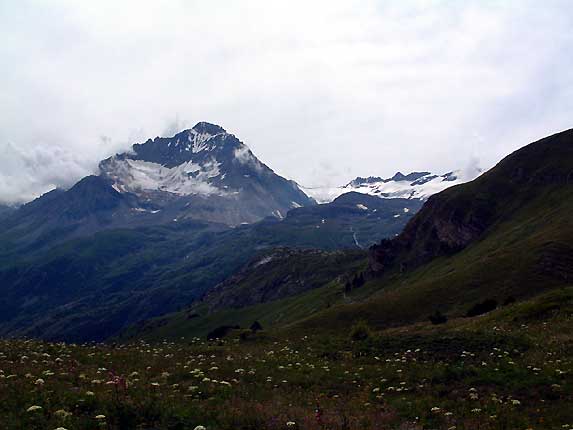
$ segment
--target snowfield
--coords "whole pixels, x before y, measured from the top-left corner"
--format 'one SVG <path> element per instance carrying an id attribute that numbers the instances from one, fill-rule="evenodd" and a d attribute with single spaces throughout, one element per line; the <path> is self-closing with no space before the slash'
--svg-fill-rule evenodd
<path id="1" fill-rule="evenodd" d="M 200 194 L 205 195 L 226 195 L 227 192 L 210 184 L 209 180 L 220 175 L 219 164 L 215 159 L 201 165 L 196 164 L 190 161 L 172 168 L 166 167 L 156 163 L 130 159 L 116 159 L 111 160 L 110 169 L 107 173 L 114 182 L 113 187 L 120 192 L 131 192 L 136 194 L 148 191 L 162 191 L 180 195 Z"/>
<path id="2" fill-rule="evenodd" d="M 343 186 L 337 187 L 303 187 L 303 191 L 319 203 L 329 203 L 344 193 L 355 192 L 371 195 L 383 198 L 398 198 L 426 200 L 432 195 L 440 192 L 450 187 L 464 183 L 469 181 L 475 179 L 475 175 L 469 175 L 460 170 L 440 175 L 428 173 L 414 180 L 371 178 L 358 178 Z"/>

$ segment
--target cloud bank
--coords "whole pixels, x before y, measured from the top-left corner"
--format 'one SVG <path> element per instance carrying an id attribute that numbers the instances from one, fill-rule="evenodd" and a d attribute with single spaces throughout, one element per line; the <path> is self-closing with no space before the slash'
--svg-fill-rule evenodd
<path id="1" fill-rule="evenodd" d="M 23 0 L 16 2 L 0 1 L 0 201 L 24 202 L 56 186 L 66 186 L 96 169 L 99 160 L 155 135 L 171 135 L 200 121 L 216 122 L 245 142 L 261 160 L 277 172 L 307 186 L 341 185 L 358 176 L 391 176 L 395 171 L 428 170 L 443 172 L 477 164 L 488 168 L 502 157 L 530 141 L 573 126 L 573 10 L 567 0 L 465 1 L 279 1 L 106 1 L 92 2 Z"/>

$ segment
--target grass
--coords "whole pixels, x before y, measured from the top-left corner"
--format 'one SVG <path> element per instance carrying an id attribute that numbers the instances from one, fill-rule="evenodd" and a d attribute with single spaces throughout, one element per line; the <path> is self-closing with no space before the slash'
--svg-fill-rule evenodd
<path id="1" fill-rule="evenodd" d="M 210 429 L 483 429 L 573 429 L 573 329 L 573 288 L 564 288 L 523 303 L 515 304 L 480 317 L 454 319 L 440 326 L 423 323 L 370 333 L 365 340 L 351 341 L 350 329 L 335 336 L 310 335 L 292 338 L 280 333 L 263 331 L 242 339 L 239 331 L 222 340 L 214 341 L 187 337 L 176 342 L 137 343 L 116 345 L 92 344 L 81 345 L 23 340 L 0 340 L 0 417 L 3 429 L 193 429 L 200 425 Z"/>

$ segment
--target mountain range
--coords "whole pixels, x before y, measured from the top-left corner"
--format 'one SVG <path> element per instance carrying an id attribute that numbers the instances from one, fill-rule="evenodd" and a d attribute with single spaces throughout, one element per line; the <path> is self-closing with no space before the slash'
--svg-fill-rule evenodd
<path id="1" fill-rule="evenodd" d="M 62 240 L 88 235 L 106 229 L 162 224 L 190 219 L 233 226 L 255 222 L 269 216 L 282 219 L 290 209 L 315 204 L 313 200 L 301 191 L 295 182 L 284 179 L 258 160 L 246 146 L 219 126 L 203 122 L 170 138 L 158 138 L 133 146 L 131 151 L 113 156 L 101 162 L 98 175 L 85 177 L 68 190 L 56 189 L 8 214 L 0 235 L 16 247 L 23 245 L 40 249 Z"/>
<path id="2" fill-rule="evenodd" d="M 323 187 L 303 188 L 304 191 L 318 202 L 327 203 L 341 195 L 351 192 L 355 192 L 388 199 L 396 198 L 426 200 L 432 195 L 442 191 L 452 186 L 466 182 L 475 177 L 477 173 L 468 175 L 461 170 L 439 175 L 428 172 L 413 172 L 406 174 L 398 172 L 390 178 L 372 177 L 358 177 L 341 187 Z"/>
<path id="3" fill-rule="evenodd" d="M 365 250 L 382 238 L 396 236 L 423 204 L 423 198 L 392 198 L 355 192 L 350 188 L 327 204 L 318 204 L 294 182 L 281 177 L 256 158 L 246 145 L 219 126 L 202 122 L 171 137 L 151 139 L 102 161 L 97 175 L 87 176 L 68 189 L 56 189 L 19 208 L 2 207 L 0 235 L 0 334 L 70 340 L 103 340 L 131 324 L 188 306 L 252 259 L 277 247 L 328 252 L 343 250 Z"/>

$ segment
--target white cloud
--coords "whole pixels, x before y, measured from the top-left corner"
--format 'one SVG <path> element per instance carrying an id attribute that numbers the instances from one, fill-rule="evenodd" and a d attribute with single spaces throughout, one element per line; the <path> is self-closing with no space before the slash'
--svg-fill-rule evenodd
<path id="1" fill-rule="evenodd" d="M 246 145 L 239 146 L 234 152 L 235 160 L 242 164 L 248 165 L 259 173 L 263 171 L 263 166 Z"/>
<path id="2" fill-rule="evenodd" d="M 573 10 L 566 0 L 534 1 L 359 1 L 184 1 L 121 1 L 77 2 L 71 1 L 30 1 L 0 2 L 0 143 L 0 199 L 35 195 L 56 185 L 65 185 L 94 169 L 100 159 L 133 143 L 188 127 L 201 120 L 218 123 L 245 142 L 271 168 L 306 185 L 342 184 L 359 175 L 389 176 L 397 170 L 430 170 L 441 172 L 462 167 L 474 156 L 487 168 L 509 152 L 533 140 L 571 126 L 573 107 L 573 57 Z M 22 168 L 21 154 L 57 154 L 67 159 Z M 13 142 L 21 155 L 6 155 L 6 142 Z M 61 172 L 48 174 L 49 166 L 58 166 Z"/>
<path id="3" fill-rule="evenodd" d="M 91 170 L 91 166 L 85 160 L 64 148 L 56 145 L 31 147 L 19 147 L 12 143 L 0 143 L 0 150 L 2 154 L 0 180 L 0 203 L 23 203 L 29 201 L 43 193 L 59 186 L 70 186 L 79 178 Z"/>

